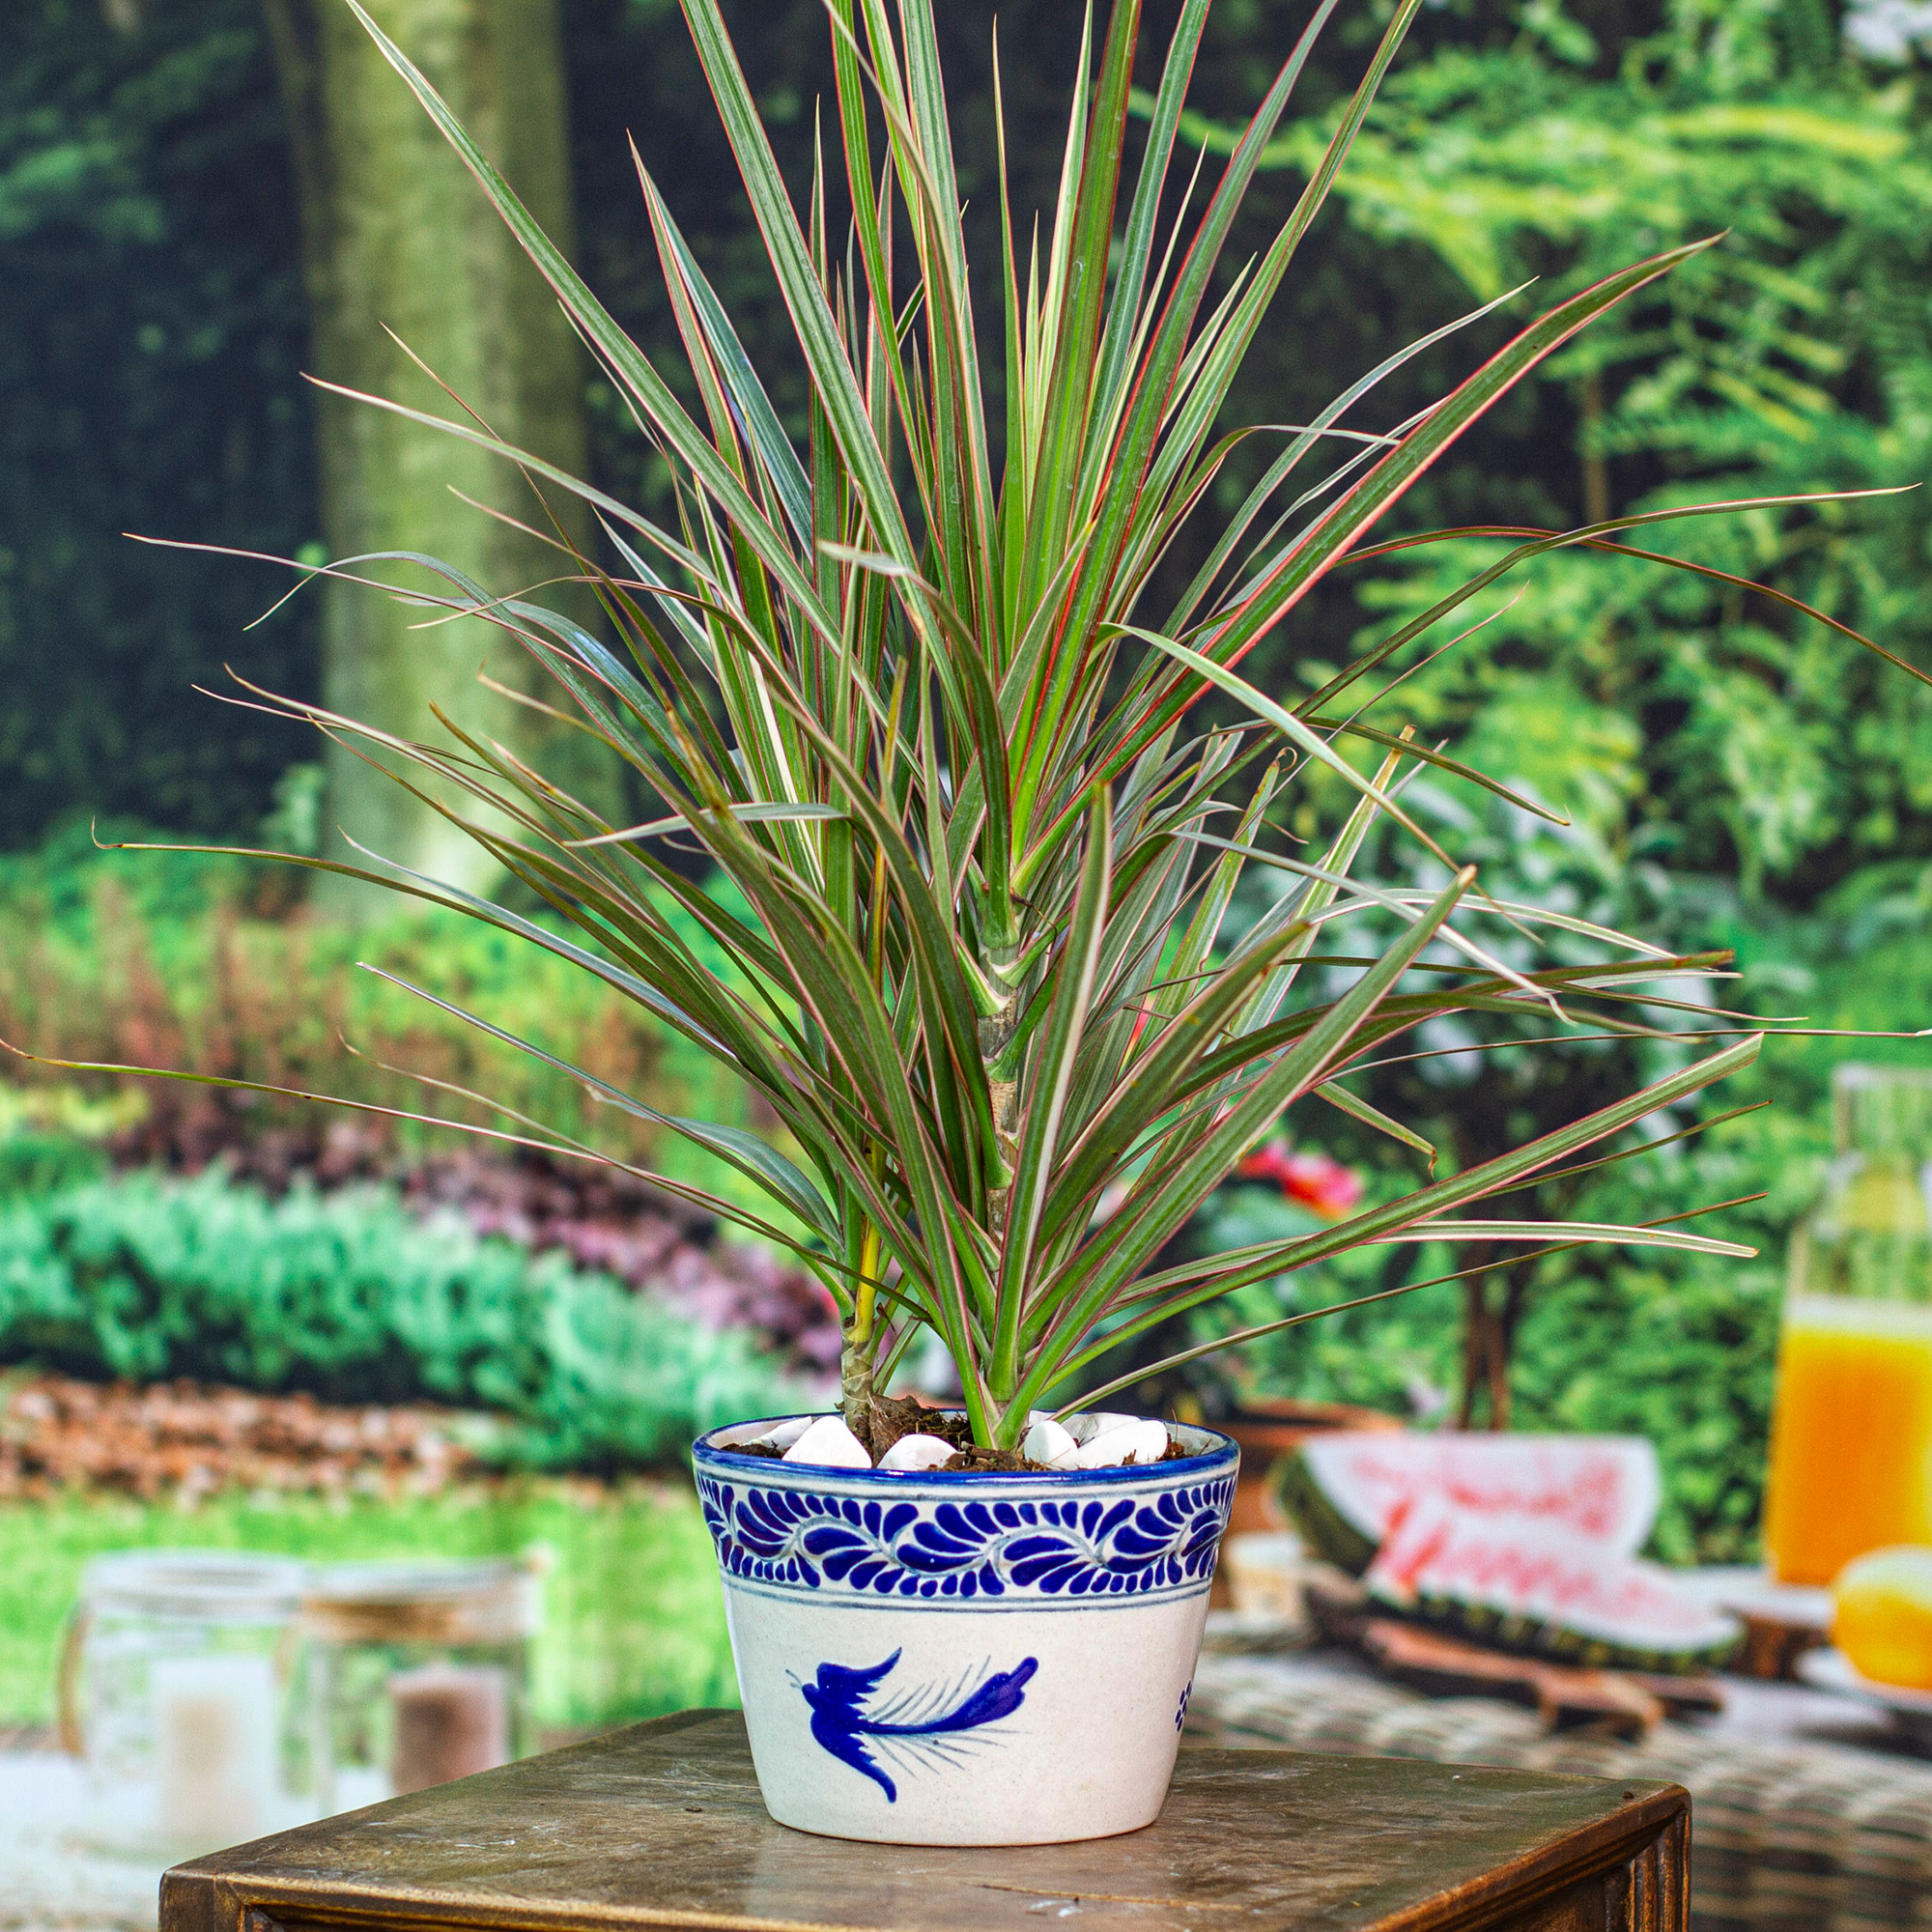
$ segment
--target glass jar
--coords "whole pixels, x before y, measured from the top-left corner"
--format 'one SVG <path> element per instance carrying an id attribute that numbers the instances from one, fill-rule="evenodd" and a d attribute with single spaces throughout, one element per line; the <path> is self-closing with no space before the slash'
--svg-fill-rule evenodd
<path id="1" fill-rule="evenodd" d="M 89 1836 L 131 1854 L 175 1859 L 207 1854 L 313 1818 L 301 1723 L 295 1720 L 291 1688 L 296 1676 L 296 1622 L 311 1575 L 302 1563 L 212 1551 L 129 1551 L 95 1558 L 87 1567 L 65 1639 L 58 1684 L 63 1744 L 85 1762 L 90 1793 Z"/>
<path id="2" fill-rule="evenodd" d="M 485 1770 L 529 1753 L 528 1652 L 536 1628 L 536 1580 L 526 1566 L 510 1559 L 456 1563 L 344 1566 L 321 1574 L 303 1607 L 310 1746 L 322 1811 L 332 1814 Z"/>
<path id="3" fill-rule="evenodd" d="M 1873 1548 L 1894 1544 L 1932 1544 L 1932 1072 L 1848 1064 L 1833 1074 L 1835 1153 L 1824 1199 L 1794 1238 L 1778 1362 L 1766 1526 L 1766 1549 L 1779 1581 L 1829 1585 L 1847 1561 Z"/>

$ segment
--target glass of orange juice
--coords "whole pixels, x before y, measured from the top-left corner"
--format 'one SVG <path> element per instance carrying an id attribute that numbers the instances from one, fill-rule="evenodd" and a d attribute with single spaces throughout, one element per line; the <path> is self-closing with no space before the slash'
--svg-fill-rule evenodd
<path id="1" fill-rule="evenodd" d="M 1849 1064 L 1837 1069 L 1833 1085 L 1837 1151 L 1824 1201 L 1795 1238 L 1778 1362 L 1765 1540 L 1775 1576 L 1792 1584 L 1828 1585 L 1847 1562 L 1868 1550 L 1893 1544 L 1932 1544 L 1932 1072 Z"/>

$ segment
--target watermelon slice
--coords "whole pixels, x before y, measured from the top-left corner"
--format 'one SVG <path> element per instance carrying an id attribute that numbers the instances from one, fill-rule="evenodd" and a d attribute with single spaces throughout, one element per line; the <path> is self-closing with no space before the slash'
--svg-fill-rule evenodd
<path id="1" fill-rule="evenodd" d="M 1734 1646 L 1741 1629 L 1735 1620 L 1706 1604 L 1660 1566 L 1611 1553 L 1600 1540 L 1585 1536 L 1546 1515 L 1471 1514 L 1438 1497 L 1423 1496 L 1403 1508 L 1363 1580 L 1374 1601 L 1492 1644 L 1581 1663 L 1675 1672 L 1720 1662 Z"/>
<path id="2" fill-rule="evenodd" d="M 1662 1492 L 1654 1445 L 1639 1437 L 1455 1433 L 1347 1432 L 1310 1437 L 1286 1459 L 1278 1478 L 1283 1501 L 1315 1553 L 1355 1575 L 1363 1574 L 1400 1512 L 1420 1498 L 1433 1496 L 1475 1518 L 1503 1515 L 1550 1525 L 1597 1543 L 1604 1552 L 1623 1559 L 1634 1555 L 1650 1532 Z"/>

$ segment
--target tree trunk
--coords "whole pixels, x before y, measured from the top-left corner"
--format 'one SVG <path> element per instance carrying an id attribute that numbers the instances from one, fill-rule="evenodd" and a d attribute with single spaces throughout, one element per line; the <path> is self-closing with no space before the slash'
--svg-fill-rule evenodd
<path id="1" fill-rule="evenodd" d="M 1611 514 L 1609 468 L 1607 460 L 1596 443 L 1605 412 L 1602 373 L 1593 370 L 1583 378 L 1581 387 L 1582 493 L 1585 524 L 1596 525 L 1608 521 Z"/>
<path id="2" fill-rule="evenodd" d="M 384 330 L 393 330 L 497 436 L 579 475 L 585 462 L 581 349 L 549 291 L 462 164 L 342 0 L 265 0 L 287 107 L 301 200 L 315 372 L 324 379 L 445 416 L 463 414 Z M 550 522 L 517 469 L 473 447 L 374 408 L 321 391 L 317 399 L 324 534 L 332 560 L 394 549 L 423 552 L 451 563 L 497 595 L 538 584 L 570 567 L 558 554 L 459 499 L 461 495 L 546 530 Z M 565 101 L 556 0 L 366 0 L 381 27 L 427 75 L 549 234 L 568 252 L 573 241 Z M 430 705 L 530 757 L 545 737 L 539 719 L 478 685 L 479 668 L 511 687 L 533 691 L 543 681 L 517 640 L 476 618 L 413 629 L 430 613 L 332 580 L 323 587 L 323 703 L 329 709 L 413 741 L 442 741 Z M 358 861 L 336 838 L 337 828 L 375 852 L 473 891 L 493 885 L 496 866 L 463 834 L 345 748 L 328 746 L 324 855 Z M 335 917 L 364 917 L 394 903 L 385 893 L 322 876 L 318 902 Z M 573 496 L 545 492 L 576 542 L 588 547 L 591 524 Z M 407 563 L 375 567 L 389 582 L 429 586 L 436 581 Z"/>
<path id="3" fill-rule="evenodd" d="M 1490 1274 L 1479 1275 L 1464 1283 L 1463 1380 L 1457 1426 L 1464 1431 L 1475 1428 L 1480 1397 L 1487 1397 L 1487 1429 L 1503 1433 L 1511 1427 L 1510 1369 L 1515 1342 L 1530 1283 L 1530 1272 L 1522 1264 L 1495 1271 L 1501 1291 L 1499 1301 L 1492 1304 L 1489 1293 Z"/>

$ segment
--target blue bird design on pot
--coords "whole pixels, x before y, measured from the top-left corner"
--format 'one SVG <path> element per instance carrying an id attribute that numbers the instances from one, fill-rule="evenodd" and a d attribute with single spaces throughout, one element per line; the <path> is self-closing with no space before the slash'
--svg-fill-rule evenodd
<path id="1" fill-rule="evenodd" d="M 798 1685 L 812 1713 L 810 1731 L 821 1747 L 879 1785 L 889 1803 L 896 1803 L 897 1785 L 878 1758 L 893 1763 L 902 1776 L 920 1764 L 958 1762 L 965 1747 L 981 1741 L 964 1736 L 1012 1716 L 1024 1704 L 1024 1688 L 1037 1670 L 1037 1659 L 1028 1656 L 1013 1670 L 986 1673 L 981 1665 L 978 1685 L 930 1686 L 903 1692 L 875 1709 L 868 1709 L 884 1681 L 897 1667 L 902 1652 L 898 1650 L 869 1668 L 820 1662 L 814 1683 Z"/>

